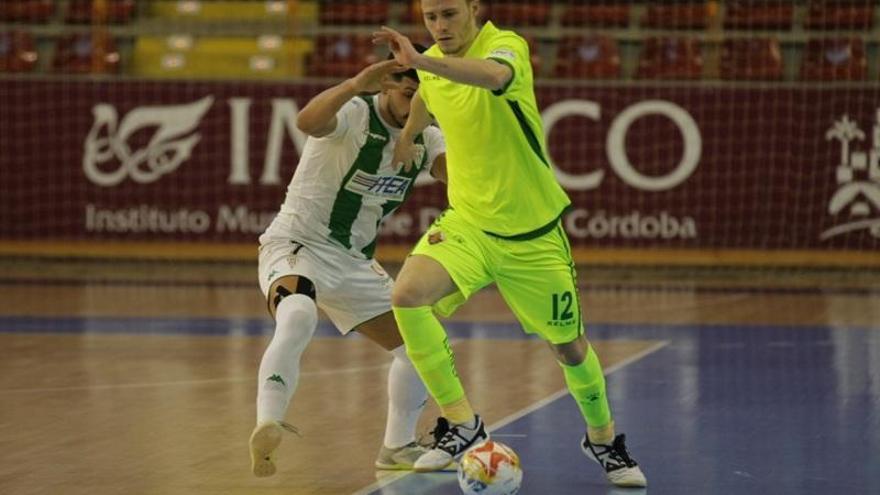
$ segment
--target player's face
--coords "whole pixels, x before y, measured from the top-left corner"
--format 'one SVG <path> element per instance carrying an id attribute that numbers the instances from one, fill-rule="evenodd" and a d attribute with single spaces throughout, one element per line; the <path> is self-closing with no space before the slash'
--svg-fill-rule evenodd
<path id="1" fill-rule="evenodd" d="M 385 95 L 388 102 L 387 109 L 391 116 L 392 120 L 391 124 L 402 128 L 405 124 L 409 116 L 411 100 L 418 90 L 419 83 L 407 77 L 403 77 L 400 81 L 395 83 L 395 87 L 386 90 Z"/>
<path id="2" fill-rule="evenodd" d="M 469 2 L 465 0 L 422 0 L 421 4 L 425 25 L 440 49 L 445 55 L 459 56 L 463 55 L 477 34 L 476 15 L 478 4 L 476 0 Z"/>

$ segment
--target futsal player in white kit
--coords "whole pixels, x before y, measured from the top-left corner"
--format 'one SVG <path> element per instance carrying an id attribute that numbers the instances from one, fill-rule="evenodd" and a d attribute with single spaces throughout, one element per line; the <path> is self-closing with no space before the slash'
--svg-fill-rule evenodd
<path id="1" fill-rule="evenodd" d="M 388 377 L 388 410 L 384 440 L 375 464 L 377 469 L 408 469 L 426 450 L 415 442 L 416 425 L 428 395 L 407 355 L 391 311 L 391 291 L 393 280 L 373 258 L 380 221 L 395 210 L 413 190 L 416 176 L 424 170 L 445 183 L 445 144 L 438 128 L 429 126 L 418 139 L 422 151 L 419 168 L 408 171 L 391 164 L 395 142 L 408 117 L 411 97 L 419 90 L 417 74 L 389 60 L 369 66 L 354 77 L 317 95 L 301 111 L 296 125 L 309 136 L 279 214 L 260 238 L 259 281 L 275 323 L 274 335 L 260 363 L 257 402 L 257 423 L 249 442 L 253 473 L 261 478 L 276 473 L 273 453 L 281 442 L 283 430 L 293 428 L 283 421 L 298 381 L 300 358 L 315 331 L 319 306 L 343 335 L 355 330 L 390 352 L 393 358 Z"/>

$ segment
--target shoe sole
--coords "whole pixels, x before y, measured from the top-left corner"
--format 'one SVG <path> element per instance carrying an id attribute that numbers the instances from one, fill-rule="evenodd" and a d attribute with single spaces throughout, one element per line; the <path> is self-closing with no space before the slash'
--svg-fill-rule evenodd
<path id="1" fill-rule="evenodd" d="M 257 477 L 266 477 L 274 475 L 276 471 L 276 467 L 271 454 L 277 449 L 281 442 L 282 436 L 282 430 L 279 425 L 271 423 L 267 423 L 256 428 L 252 434 L 249 441 L 250 451 L 252 463 L 252 472 Z"/>

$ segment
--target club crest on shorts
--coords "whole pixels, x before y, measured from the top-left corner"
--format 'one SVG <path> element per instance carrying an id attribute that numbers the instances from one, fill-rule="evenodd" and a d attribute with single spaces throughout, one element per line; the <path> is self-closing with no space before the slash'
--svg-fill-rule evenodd
<path id="1" fill-rule="evenodd" d="M 445 241 L 445 236 L 442 231 L 435 231 L 428 234 L 428 240 L 429 244 L 433 245 Z"/>

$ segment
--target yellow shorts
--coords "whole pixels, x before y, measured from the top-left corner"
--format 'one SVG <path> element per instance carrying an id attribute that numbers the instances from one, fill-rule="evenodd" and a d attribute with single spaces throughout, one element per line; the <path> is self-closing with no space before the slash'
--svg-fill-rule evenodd
<path id="1" fill-rule="evenodd" d="M 503 298 L 527 333 L 536 334 L 550 343 L 559 344 L 570 342 L 583 333 L 583 322 L 576 280 L 576 273 L 567 236 L 560 224 L 545 234 L 529 240 L 508 240 L 488 234 L 461 219 L 454 210 L 449 209 L 442 214 L 425 233 L 414 248 L 411 254 L 427 256 L 439 262 L 447 270 L 459 291 L 435 303 L 434 311 L 443 316 L 449 316 L 475 292 L 494 282 Z"/>

